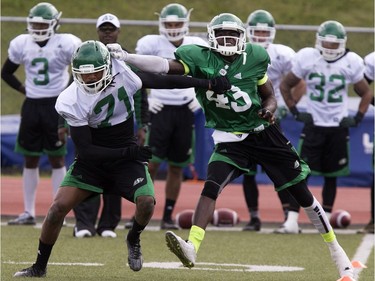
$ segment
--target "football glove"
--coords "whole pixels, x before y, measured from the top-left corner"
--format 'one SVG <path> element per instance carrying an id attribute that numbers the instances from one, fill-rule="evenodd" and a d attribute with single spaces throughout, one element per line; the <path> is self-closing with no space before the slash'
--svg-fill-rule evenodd
<path id="1" fill-rule="evenodd" d="M 108 44 L 106 45 L 109 52 L 111 56 L 112 57 L 118 60 L 125 61 L 126 63 L 128 56 L 128 52 L 124 51 L 121 46 L 117 43 L 111 43 L 113 44 Z"/>
<path id="2" fill-rule="evenodd" d="M 306 112 L 299 112 L 297 108 L 294 105 L 291 109 L 290 107 L 290 111 L 296 120 L 304 123 L 305 124 L 313 124 L 313 118 L 311 114 Z"/>
<path id="3" fill-rule="evenodd" d="M 149 97 L 148 100 L 148 108 L 152 113 L 156 114 L 160 111 L 161 111 L 164 105 L 161 102 L 161 101 L 156 98 L 153 98 Z"/>
<path id="4" fill-rule="evenodd" d="M 152 152 L 150 147 L 148 146 L 142 146 L 134 145 L 124 149 L 122 153 L 122 156 L 128 160 L 138 160 L 142 162 L 146 162 L 150 159 L 152 158 Z"/>
<path id="5" fill-rule="evenodd" d="M 364 116 L 364 114 L 360 112 L 357 112 L 356 116 L 352 117 L 352 116 L 345 117 L 340 121 L 339 126 L 343 128 L 356 127 L 362 120 Z"/>
<path id="6" fill-rule="evenodd" d="M 209 90 L 210 90 L 216 93 L 222 93 L 232 88 L 229 80 L 226 76 L 219 76 L 209 80 Z"/>

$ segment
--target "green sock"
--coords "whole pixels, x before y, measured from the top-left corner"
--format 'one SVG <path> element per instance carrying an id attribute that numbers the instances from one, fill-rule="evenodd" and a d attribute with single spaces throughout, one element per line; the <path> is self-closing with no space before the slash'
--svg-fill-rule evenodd
<path id="1" fill-rule="evenodd" d="M 193 225 L 190 230 L 189 236 L 188 240 L 192 242 L 195 248 L 195 251 L 198 252 L 200 246 L 202 241 L 203 241 L 205 233 L 205 230 L 195 225 Z"/>

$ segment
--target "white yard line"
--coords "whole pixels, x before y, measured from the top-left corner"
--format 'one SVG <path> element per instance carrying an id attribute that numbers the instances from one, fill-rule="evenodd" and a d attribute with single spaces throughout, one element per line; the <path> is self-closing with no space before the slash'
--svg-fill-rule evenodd
<path id="1" fill-rule="evenodd" d="M 366 265 L 368 259 L 372 252 L 374 248 L 374 235 L 372 234 L 366 234 L 363 238 L 361 243 L 356 252 L 352 260 L 355 261 L 359 261 L 365 265 Z M 355 268 L 354 273 L 354 278 L 355 280 L 359 280 L 359 276 L 363 268 Z"/>

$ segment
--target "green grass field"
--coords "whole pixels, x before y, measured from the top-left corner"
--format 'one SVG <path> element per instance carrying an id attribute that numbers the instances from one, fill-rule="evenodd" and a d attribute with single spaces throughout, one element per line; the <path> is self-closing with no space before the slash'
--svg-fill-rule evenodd
<path id="1" fill-rule="evenodd" d="M 260 233 L 253 233 L 238 231 L 219 231 L 209 230 L 199 252 L 196 268 L 190 269 L 183 268 L 176 257 L 167 248 L 164 241 L 164 231 L 148 229 L 143 233 L 141 241 L 144 259 L 144 268 L 139 272 L 132 272 L 126 264 L 127 258 L 127 250 L 124 242 L 124 238 L 127 232 L 122 228 L 117 230 L 118 238 L 113 239 L 97 237 L 82 239 L 72 238 L 72 226 L 63 228 L 51 256 L 46 280 L 65 280 L 69 281 L 88 280 L 146 280 L 150 281 L 181 280 L 191 281 L 200 280 L 235 280 L 270 281 L 274 280 L 283 281 L 299 280 L 310 281 L 334 281 L 338 280 L 338 274 L 334 265 L 330 258 L 328 249 L 318 234 L 283 235 Z M 3 225 L 1 229 L 1 280 L 15 280 L 12 276 L 15 272 L 32 264 L 35 260 L 40 229 L 27 226 L 9 226 Z M 338 239 L 351 258 L 355 255 L 365 235 L 351 234 L 338 234 Z M 374 281 L 374 248 L 367 262 L 368 267 L 360 273 L 358 281 Z M 187 230 L 179 230 L 178 234 L 185 238 L 189 235 Z M 268 266 L 260 268 L 265 271 L 258 271 L 260 266 Z M 278 269 L 284 271 L 275 271 L 275 265 Z"/>

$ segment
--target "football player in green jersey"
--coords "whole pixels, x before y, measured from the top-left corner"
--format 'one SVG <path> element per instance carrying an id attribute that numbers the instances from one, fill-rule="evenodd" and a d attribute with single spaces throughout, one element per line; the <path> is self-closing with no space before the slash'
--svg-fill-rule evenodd
<path id="1" fill-rule="evenodd" d="M 169 248 L 181 261 L 183 265 L 190 268 L 194 266 L 196 256 L 205 234 L 205 230 L 212 217 L 215 207 L 216 199 L 228 183 L 249 170 L 254 164 L 260 164 L 274 183 L 276 191 L 287 189 L 290 193 L 304 209 L 307 215 L 327 244 L 341 277 L 346 276 L 353 277 L 353 267 L 345 252 L 339 244 L 325 213 L 320 204 L 309 191 L 305 180 L 310 172 L 308 165 L 301 159 L 294 148 L 281 132 L 275 121 L 274 113 L 277 105 L 272 85 L 266 74 L 270 60 L 266 50 L 260 46 L 246 43 L 245 29 L 241 20 L 233 14 L 224 13 L 214 17 L 208 25 L 208 38 L 210 46 L 187 45 L 179 47 L 175 53 L 176 60 L 169 60 L 154 56 L 144 56 L 125 53 L 118 45 L 107 45 L 113 57 L 126 61 L 144 71 L 174 74 L 185 74 L 201 78 L 207 78 L 223 75 L 227 76 L 232 86 L 230 90 L 221 93 L 197 89 L 196 94 L 205 114 L 207 127 L 214 129 L 213 137 L 215 144 L 215 148 L 209 161 L 206 181 L 196 208 L 192 226 L 187 241 L 170 231 L 166 231 L 166 241 Z"/>

